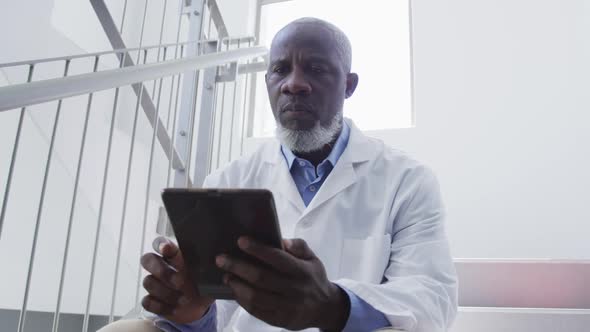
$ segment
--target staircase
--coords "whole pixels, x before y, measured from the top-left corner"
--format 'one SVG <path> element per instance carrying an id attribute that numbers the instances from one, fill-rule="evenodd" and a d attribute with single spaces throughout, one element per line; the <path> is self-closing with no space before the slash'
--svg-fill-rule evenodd
<path id="1" fill-rule="evenodd" d="M 159 196 L 160 188 L 199 186 L 210 171 L 242 154 L 244 138 L 251 125 L 248 112 L 254 74 L 265 69 L 266 48 L 257 45 L 254 36 L 230 36 L 217 2 L 213 0 L 158 0 L 159 11 L 150 10 L 150 0 L 142 0 L 143 7 L 126 0 L 115 14 L 103 0 L 90 0 L 91 6 L 113 50 L 0 64 L 0 69 L 11 74 L 11 83 L 0 88 L 0 122 L 4 139 L 1 172 L 0 248 L 15 255 L 2 255 L 3 264 L 13 267 L 14 275 L 3 277 L 1 288 L 2 331 L 83 331 L 93 331 L 135 309 L 144 293 L 141 284 L 143 273 L 139 265 L 139 256 L 151 247 L 150 240 L 157 234 L 171 235 Z M 147 30 L 159 27 L 159 43 L 146 45 Z M 131 28 L 137 38 L 134 48 L 127 45 Z M 162 38 L 174 31 L 174 42 L 165 43 Z M 139 25 L 131 26 L 133 17 Z"/>

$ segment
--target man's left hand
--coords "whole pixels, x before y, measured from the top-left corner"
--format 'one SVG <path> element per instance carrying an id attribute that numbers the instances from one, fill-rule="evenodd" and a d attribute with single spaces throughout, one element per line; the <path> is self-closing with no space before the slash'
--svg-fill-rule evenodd
<path id="1" fill-rule="evenodd" d="M 328 280 L 323 264 L 316 256 L 303 239 L 283 240 L 285 251 L 260 244 L 247 237 L 241 237 L 238 241 L 238 246 L 246 253 L 267 264 L 267 266 L 250 262 L 226 255 L 221 255 L 216 258 L 216 262 L 219 267 L 228 272 L 224 277 L 224 282 L 232 289 L 238 303 L 252 315 L 272 325 L 294 330 L 299 330 L 311 327 L 315 327 L 325 330 L 340 330 L 344 328 L 350 311 L 350 305 L 348 297 L 342 289 Z"/>

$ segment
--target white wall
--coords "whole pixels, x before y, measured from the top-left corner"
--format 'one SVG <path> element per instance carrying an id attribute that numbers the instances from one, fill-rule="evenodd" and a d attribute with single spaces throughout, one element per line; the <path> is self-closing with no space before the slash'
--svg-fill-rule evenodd
<path id="1" fill-rule="evenodd" d="M 455 0 L 449 1 L 415 0 L 413 4 L 416 117 L 415 129 L 375 133 L 389 144 L 408 151 L 434 168 L 439 177 L 448 209 L 448 229 L 454 257 L 508 257 L 590 259 L 590 146 L 590 101 L 588 94 L 590 71 L 590 2 L 582 0 L 517 0 L 483 1 Z"/>
<path id="2" fill-rule="evenodd" d="M 404 150 L 433 168 L 440 180 L 448 212 L 448 232 L 454 257 L 590 259 L 590 147 L 590 99 L 587 94 L 590 83 L 590 2 L 582 0 L 510 0 L 488 1 L 458 0 L 412 0 L 413 20 L 416 128 L 368 132 L 394 147 Z M 252 139 L 247 146 L 250 151 L 260 140 Z"/>

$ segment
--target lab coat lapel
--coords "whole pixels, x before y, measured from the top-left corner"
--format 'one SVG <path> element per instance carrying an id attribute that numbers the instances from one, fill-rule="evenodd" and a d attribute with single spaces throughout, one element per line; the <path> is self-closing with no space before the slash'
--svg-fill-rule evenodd
<path id="1" fill-rule="evenodd" d="M 352 163 L 347 160 L 343 160 L 344 154 L 337 163 L 332 171 L 308 206 L 307 209 L 302 217 L 309 213 L 330 199 L 356 182 L 356 174 Z"/>
<path id="2" fill-rule="evenodd" d="M 305 207 L 304 203 L 296 186 L 288 168 L 282 152 L 280 150 L 280 144 L 273 144 L 271 149 L 267 152 L 269 155 L 267 159 L 269 161 L 267 164 L 269 168 L 269 175 L 271 175 L 271 179 L 269 185 L 274 193 L 289 201 L 298 211 L 300 213 L 304 211 Z"/>
<path id="3" fill-rule="evenodd" d="M 308 206 L 301 218 L 305 217 L 309 213 L 347 188 L 352 185 L 357 181 L 357 168 L 359 164 L 374 157 L 374 147 L 356 126 L 349 119 L 345 119 L 349 125 L 351 129 L 348 145 L 332 171 Z"/>

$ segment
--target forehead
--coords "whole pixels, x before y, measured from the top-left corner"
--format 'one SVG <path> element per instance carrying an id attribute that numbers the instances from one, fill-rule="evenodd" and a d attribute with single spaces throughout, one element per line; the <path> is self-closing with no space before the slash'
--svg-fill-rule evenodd
<path id="1" fill-rule="evenodd" d="M 278 60 L 292 58 L 294 57 L 308 59 L 318 59 L 333 62 L 340 62 L 337 50 L 337 47 L 333 32 L 323 27 L 316 25 L 310 25 L 296 24 L 287 27 L 280 31 L 275 37 L 271 46 L 270 53 L 271 62 Z"/>

